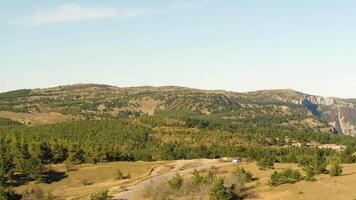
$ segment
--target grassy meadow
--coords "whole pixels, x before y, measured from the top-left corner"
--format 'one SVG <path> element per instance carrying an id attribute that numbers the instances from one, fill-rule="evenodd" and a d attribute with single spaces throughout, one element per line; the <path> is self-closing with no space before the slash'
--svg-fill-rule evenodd
<path id="1" fill-rule="evenodd" d="M 101 164 L 85 164 L 77 166 L 66 173 L 66 177 L 59 181 L 48 184 L 33 182 L 14 188 L 17 192 L 22 192 L 33 189 L 42 191 L 44 193 L 51 193 L 57 199 L 89 199 L 91 193 L 95 193 L 104 189 L 109 189 L 110 193 L 113 194 L 126 190 L 127 187 L 133 186 L 143 180 L 166 173 L 204 166 L 199 160 L 191 160 L 179 165 L 172 161 L 152 162 L 117 162 Z M 348 199 L 352 200 L 356 198 L 356 168 L 356 164 L 351 164 L 343 165 L 343 175 L 338 177 L 331 177 L 328 175 L 318 175 L 315 182 L 302 181 L 292 184 L 285 184 L 275 187 L 268 186 L 269 177 L 274 171 L 288 168 L 297 169 L 304 175 L 302 168 L 296 164 L 282 163 L 275 163 L 274 169 L 261 170 L 254 162 L 244 162 L 240 164 L 229 164 L 214 168 L 214 167 L 207 168 L 214 170 L 217 176 L 223 176 L 228 180 L 231 176 L 233 170 L 238 166 L 252 172 L 255 180 L 245 185 L 244 198 L 247 199 L 282 200 L 288 200 L 321 199 L 325 200 L 332 199 Z M 116 173 L 119 168 L 125 175 L 130 175 L 130 178 L 122 180 L 116 180 Z M 66 172 L 65 164 L 51 165 L 53 170 L 60 172 Z M 183 176 L 185 181 L 191 178 L 191 174 Z M 209 199 L 209 194 L 205 194 L 201 199 Z M 186 195 L 178 199 L 190 199 Z"/>

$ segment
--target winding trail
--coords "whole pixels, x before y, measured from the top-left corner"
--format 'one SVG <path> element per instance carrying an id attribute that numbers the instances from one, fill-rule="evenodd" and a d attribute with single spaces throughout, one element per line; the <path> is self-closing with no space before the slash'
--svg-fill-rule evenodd
<path id="1" fill-rule="evenodd" d="M 118 200 L 132 200 L 139 199 L 140 196 L 145 189 L 153 184 L 158 184 L 171 178 L 177 174 L 177 173 L 183 176 L 193 172 L 195 170 L 199 170 L 208 169 L 214 166 L 219 167 L 226 165 L 231 165 L 231 163 L 227 162 L 222 162 L 218 160 L 213 160 L 204 159 L 200 160 L 195 160 L 192 162 L 199 162 L 200 166 L 187 169 L 178 169 L 188 162 L 183 160 L 181 161 L 177 161 L 174 163 L 175 167 L 173 168 L 177 170 L 170 171 L 159 175 L 155 175 L 147 178 L 133 186 L 127 188 L 127 190 L 116 194 L 114 195 L 113 199 Z"/>

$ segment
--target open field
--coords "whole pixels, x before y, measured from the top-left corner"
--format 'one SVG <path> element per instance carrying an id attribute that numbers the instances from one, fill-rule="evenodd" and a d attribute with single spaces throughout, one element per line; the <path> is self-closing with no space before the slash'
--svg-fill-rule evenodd
<path id="1" fill-rule="evenodd" d="M 63 114 L 53 112 L 47 113 L 18 113 L 6 111 L 0 111 L 0 117 L 13 120 L 24 124 L 38 125 L 45 124 L 51 124 L 63 122 L 70 120 L 78 119 L 76 117 L 63 115 Z"/>
<path id="2" fill-rule="evenodd" d="M 227 178 L 231 175 L 231 171 L 235 168 L 237 164 L 216 160 L 198 159 L 200 160 L 188 160 L 156 162 L 118 162 L 102 164 L 87 164 L 78 166 L 76 170 L 67 173 L 67 177 L 57 182 L 49 184 L 38 184 L 32 183 L 15 188 L 17 192 L 22 192 L 31 188 L 39 188 L 45 192 L 50 192 L 58 199 L 88 199 L 91 194 L 108 188 L 110 192 L 117 199 L 143 199 L 142 196 L 149 185 L 164 183 L 178 172 L 186 179 L 190 178 L 190 175 L 194 169 L 201 170 L 205 170 L 214 169 L 218 176 L 223 176 Z M 287 168 L 298 169 L 303 174 L 302 168 L 295 164 L 275 163 L 275 170 L 260 170 L 258 166 L 253 162 L 244 162 L 239 165 L 252 172 L 256 180 L 246 184 L 246 199 L 282 200 L 317 199 L 324 200 L 339 199 L 354 200 L 356 196 L 356 164 L 343 165 L 344 175 L 339 177 L 331 177 L 328 175 L 320 175 L 316 177 L 318 181 L 312 182 L 301 181 L 294 184 L 287 184 L 276 187 L 271 187 L 267 184 L 272 171 Z M 115 174 L 118 169 L 122 170 L 124 174 L 130 174 L 131 178 L 124 180 L 115 180 Z M 65 171 L 64 165 L 55 165 L 51 168 L 57 171 Z M 208 194 L 202 198 L 208 200 Z M 186 200 L 186 197 L 181 198 Z"/>
<path id="3" fill-rule="evenodd" d="M 150 174 L 154 168 L 169 163 L 168 161 L 164 161 L 160 162 L 117 162 L 102 164 L 86 164 L 78 166 L 75 170 L 67 173 L 67 177 L 57 182 L 49 184 L 36 184 L 33 182 L 29 184 L 18 187 L 15 191 L 23 192 L 31 188 L 39 188 L 45 192 L 45 193 L 50 192 L 59 199 L 87 199 L 90 194 L 97 192 L 101 190 L 129 184 L 144 178 Z M 132 178 L 124 180 L 115 180 L 116 172 L 119 168 L 124 174 L 129 174 Z M 65 166 L 61 164 L 59 165 L 53 165 L 51 169 L 61 172 L 65 171 Z"/>
<path id="4" fill-rule="evenodd" d="M 356 164 L 344 165 L 344 175 L 339 177 L 331 177 L 328 175 L 320 175 L 316 177 L 317 181 L 313 182 L 301 181 L 294 184 L 286 184 L 276 187 L 270 187 L 268 184 L 269 179 L 274 170 L 279 170 L 287 168 L 297 169 L 304 175 L 302 168 L 296 164 L 280 163 L 275 164 L 275 169 L 261 170 L 259 168 L 255 163 L 242 163 L 238 165 L 252 172 L 254 176 L 258 180 L 246 184 L 247 191 L 246 199 L 254 199 L 273 200 L 277 199 L 282 200 L 303 200 L 308 199 L 313 200 L 318 199 L 322 200 L 335 199 L 346 199 L 354 200 L 356 197 L 356 191 L 352 188 L 356 188 Z M 219 162 L 214 165 L 208 165 L 206 169 L 209 169 L 214 166 L 215 170 L 219 176 L 223 176 L 227 178 L 231 176 L 231 172 L 236 166 L 236 164 Z M 179 173 L 188 179 L 193 169 L 187 170 L 182 169 Z M 174 173 L 168 173 L 160 176 L 166 179 L 160 179 L 166 181 L 174 175 Z M 158 177 L 150 179 L 150 183 L 159 184 Z M 143 199 L 143 196 L 137 196 L 127 199 Z M 203 165 L 199 167 L 193 167 L 199 170 L 204 169 Z M 121 196 L 117 194 L 116 198 L 127 197 L 126 195 Z M 141 189 L 141 194 L 145 193 L 145 189 Z M 209 199 L 208 193 L 203 199 Z M 183 197 L 180 199 L 192 199 L 188 197 Z M 136 195 L 140 191 L 135 191 Z"/>
<path id="5" fill-rule="evenodd" d="M 303 200 L 308 199 L 333 200 L 337 199 L 348 200 L 352 200 L 356 199 L 356 164 L 351 164 L 347 165 L 344 165 L 343 171 L 344 175 L 339 177 L 331 177 L 328 175 L 323 175 L 317 176 L 317 182 L 309 182 L 303 181 L 293 184 L 288 184 L 282 185 L 278 187 L 272 188 L 267 188 L 260 190 L 257 194 L 260 199 L 277 200 Z"/>

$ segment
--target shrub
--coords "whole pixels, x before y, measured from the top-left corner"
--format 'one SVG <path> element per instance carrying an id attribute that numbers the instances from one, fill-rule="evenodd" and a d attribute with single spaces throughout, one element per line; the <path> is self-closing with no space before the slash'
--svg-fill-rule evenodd
<path id="1" fill-rule="evenodd" d="M 125 178 L 121 170 L 119 168 L 116 172 L 116 179 L 119 180 L 125 179 Z"/>
<path id="2" fill-rule="evenodd" d="M 215 172 L 210 171 L 209 170 L 205 176 L 204 175 L 204 180 L 202 181 L 206 184 L 210 184 L 213 183 L 216 177 L 214 173 Z"/>
<path id="3" fill-rule="evenodd" d="M 342 174 L 342 167 L 338 164 L 334 164 L 331 168 L 329 172 L 329 175 L 332 176 L 341 176 Z"/>
<path id="4" fill-rule="evenodd" d="M 130 174 L 124 175 L 124 174 L 119 168 L 116 172 L 116 179 L 118 180 L 129 179 L 131 177 Z"/>
<path id="5" fill-rule="evenodd" d="M 192 183 L 195 184 L 200 184 L 202 183 L 206 185 L 209 185 L 213 183 L 216 177 L 214 172 L 213 171 L 209 171 L 204 174 L 202 174 L 196 170 L 194 170 L 194 172 L 192 174 Z"/>
<path id="6" fill-rule="evenodd" d="M 327 173 L 326 166 L 327 166 L 326 162 L 325 153 L 322 151 L 318 149 L 315 153 L 313 160 L 313 168 L 315 173 L 318 174 L 323 174 Z"/>
<path id="7" fill-rule="evenodd" d="M 270 158 L 265 157 L 265 158 L 260 159 L 257 163 L 258 167 L 259 165 L 261 169 L 272 168 L 273 170 L 274 164 L 274 163 L 272 159 Z"/>
<path id="8" fill-rule="evenodd" d="M 270 182 L 269 182 L 271 186 L 276 186 L 281 185 L 287 183 L 292 183 L 300 181 L 302 178 L 300 173 L 299 172 L 299 171 L 288 168 L 289 169 L 284 169 L 284 170 L 280 172 L 276 172 L 276 171 L 272 174 L 270 178 Z"/>
<path id="9" fill-rule="evenodd" d="M 90 200 L 109 200 L 112 198 L 108 195 L 109 191 L 108 190 L 104 190 L 102 191 L 101 191 L 97 193 L 93 194 L 90 196 Z"/>
<path id="10" fill-rule="evenodd" d="M 234 200 L 238 199 L 238 198 L 235 192 L 235 186 L 233 185 L 226 187 L 224 184 L 224 180 L 221 176 L 220 178 L 216 179 L 210 191 L 210 200 Z"/>
<path id="11" fill-rule="evenodd" d="M 304 168 L 305 173 L 306 171 L 306 177 L 305 175 L 304 180 L 309 181 L 313 181 L 317 180 L 315 178 L 315 173 L 312 168 L 308 165 Z"/>
<path id="12" fill-rule="evenodd" d="M 350 148 L 348 148 L 342 152 L 341 153 L 340 158 L 342 163 L 354 163 L 356 160 L 356 156 L 355 158 L 354 151 Z"/>
<path id="13" fill-rule="evenodd" d="M 238 168 L 234 169 L 233 174 L 238 177 L 242 179 L 243 181 L 250 182 L 253 180 L 253 176 L 251 172 L 249 171 L 244 171 L 246 170 L 242 167 L 236 167 Z"/>
<path id="14" fill-rule="evenodd" d="M 204 176 L 202 175 L 195 169 L 193 173 L 192 174 L 192 179 L 194 184 L 199 184 L 203 182 L 204 180 Z"/>
<path id="15" fill-rule="evenodd" d="M 21 195 L 16 194 L 13 190 L 9 189 L 3 188 L 0 187 L 0 199 L 3 200 L 20 200 L 22 198 Z"/>
<path id="16" fill-rule="evenodd" d="M 183 178 L 177 173 L 173 178 L 168 181 L 168 183 L 171 189 L 178 190 L 182 187 L 183 183 Z"/>

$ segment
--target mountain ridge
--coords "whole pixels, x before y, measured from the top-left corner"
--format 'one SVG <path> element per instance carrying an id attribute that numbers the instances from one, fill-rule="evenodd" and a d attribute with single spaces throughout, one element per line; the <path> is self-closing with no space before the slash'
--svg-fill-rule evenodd
<path id="1" fill-rule="evenodd" d="M 61 118 L 92 118 L 99 119 L 104 117 L 121 116 L 129 116 L 145 114 L 153 115 L 159 112 L 188 111 L 200 114 L 223 117 L 249 118 L 253 119 L 259 116 L 269 116 L 287 118 L 298 118 L 295 116 L 304 116 L 299 119 L 300 123 L 309 118 L 315 118 L 318 122 L 319 126 L 325 125 L 330 126 L 337 132 L 348 135 L 356 136 L 356 100 L 333 97 L 325 97 L 307 94 L 291 89 L 262 90 L 247 92 L 239 92 L 220 90 L 205 90 L 194 88 L 175 86 L 152 86 L 120 87 L 102 84 L 94 84 L 78 84 L 58 86 L 49 88 L 42 88 L 18 90 L 0 93 L 0 112 L 7 112 L 7 114 L 0 114 L 0 117 L 9 118 L 7 115 L 11 112 L 19 114 L 24 113 L 36 114 L 37 113 L 59 113 L 66 116 Z M 16 120 L 16 116 L 11 118 Z"/>
<path id="2" fill-rule="evenodd" d="M 349 102 L 356 104 L 356 98 L 343 97 L 333 96 L 326 96 L 309 93 L 304 92 L 299 90 L 296 90 L 292 88 L 286 88 L 266 89 L 262 89 L 246 91 L 241 92 L 241 91 L 230 90 L 220 89 L 204 89 L 186 86 L 170 85 L 156 86 L 152 85 L 130 86 L 118 86 L 109 84 L 87 83 L 74 83 L 76 84 L 71 84 L 61 85 L 46 87 L 41 87 L 27 88 L 8 90 L 4 91 L 0 91 L 0 94 L 17 91 L 22 90 L 41 90 L 45 89 L 66 88 L 80 87 L 87 88 L 93 87 L 112 88 L 129 89 L 140 88 L 144 89 L 151 88 L 163 88 L 182 89 L 197 90 L 211 92 L 216 92 L 239 93 L 249 93 L 270 92 L 268 91 L 276 92 L 280 91 L 281 92 L 285 92 L 298 93 L 311 96 L 315 96 L 332 99 L 332 98 L 341 100 Z"/>

